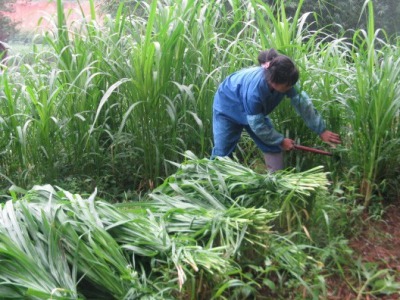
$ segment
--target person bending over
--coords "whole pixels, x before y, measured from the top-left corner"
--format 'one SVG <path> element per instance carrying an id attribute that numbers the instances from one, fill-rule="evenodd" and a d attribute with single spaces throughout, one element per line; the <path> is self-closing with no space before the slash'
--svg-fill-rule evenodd
<path id="1" fill-rule="evenodd" d="M 285 137 L 275 130 L 271 121 L 268 116 L 281 102 L 286 97 L 290 99 L 291 104 L 310 129 L 320 136 L 323 141 L 330 144 L 337 144 L 341 143 L 339 135 L 326 129 L 325 122 L 316 110 L 307 94 L 296 90 L 295 85 L 299 78 L 299 72 L 293 61 L 288 57 L 279 53 L 273 49 L 259 52 L 258 60 L 261 66 L 242 69 L 231 74 L 220 84 L 214 97 L 213 108 L 213 130 L 214 146 L 212 150 L 211 158 L 227 156 L 231 157 L 241 136 L 243 129 L 245 129 L 261 151 L 263 152 L 266 166 L 269 171 L 273 172 L 284 168 L 283 157 L 283 151 L 291 151 L 294 147 L 294 140 Z"/>

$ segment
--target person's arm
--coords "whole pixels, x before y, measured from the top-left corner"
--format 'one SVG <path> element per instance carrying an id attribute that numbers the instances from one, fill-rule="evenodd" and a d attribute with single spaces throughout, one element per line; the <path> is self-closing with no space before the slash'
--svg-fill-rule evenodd
<path id="1" fill-rule="evenodd" d="M 249 125 L 251 129 L 265 144 L 273 146 L 279 146 L 282 142 L 284 140 L 284 136 L 273 128 L 274 127 L 267 125 L 265 121 L 265 117 L 261 112 L 260 114 L 252 115 L 247 115 L 247 120 Z"/>
<path id="2" fill-rule="evenodd" d="M 251 88 L 251 93 L 248 93 L 246 98 L 244 102 L 244 108 L 247 115 L 247 122 L 252 131 L 262 140 L 265 144 L 273 146 L 280 146 L 284 150 L 292 150 L 294 143 L 294 141 L 286 138 L 280 133 L 273 128 L 272 124 L 267 123 L 264 108 L 264 99 L 269 96 L 270 92 L 267 84 L 265 81 L 264 77 L 262 77 L 259 82 L 252 85 Z"/>
<path id="3" fill-rule="evenodd" d="M 291 103 L 295 110 L 302 118 L 309 129 L 313 131 L 317 134 L 320 135 L 326 130 L 326 126 L 324 120 L 318 112 L 314 107 L 308 95 L 304 91 L 300 93 L 295 93 L 295 95 L 291 97 Z"/>
<path id="4" fill-rule="evenodd" d="M 247 118 L 249 125 L 252 130 L 265 144 L 273 146 L 279 146 L 282 150 L 287 151 L 294 149 L 294 141 L 288 138 L 284 138 L 284 136 L 278 132 L 272 127 L 265 123 L 265 117 L 262 113 L 257 115 L 248 115 Z"/>
<path id="5" fill-rule="evenodd" d="M 304 91 L 299 94 L 295 92 L 295 96 L 291 97 L 291 102 L 296 111 L 302 118 L 308 127 L 313 131 L 318 134 L 323 141 L 333 146 L 341 143 L 340 136 L 337 134 L 328 130 L 326 130 L 326 126 L 324 121 L 318 112 L 314 107 L 310 99 Z"/>

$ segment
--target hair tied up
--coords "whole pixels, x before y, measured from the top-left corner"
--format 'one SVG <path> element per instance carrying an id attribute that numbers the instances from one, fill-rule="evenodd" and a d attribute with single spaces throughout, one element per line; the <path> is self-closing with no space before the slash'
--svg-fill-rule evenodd
<path id="1" fill-rule="evenodd" d="M 275 58 L 279 56 L 279 53 L 274 49 L 272 48 L 268 50 L 261 51 L 258 56 L 258 61 L 260 65 L 264 65 L 265 63 L 270 62 Z"/>

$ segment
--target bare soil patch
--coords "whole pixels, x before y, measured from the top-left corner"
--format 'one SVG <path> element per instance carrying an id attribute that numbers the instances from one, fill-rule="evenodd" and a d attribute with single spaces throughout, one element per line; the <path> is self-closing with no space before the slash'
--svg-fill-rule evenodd
<path id="1" fill-rule="evenodd" d="M 354 252 L 353 256 L 355 260 L 360 259 L 362 263 L 369 264 L 375 264 L 378 271 L 385 269 L 391 270 L 396 283 L 400 283 L 400 200 L 395 204 L 389 205 L 385 210 L 385 212 L 381 220 L 370 220 L 366 214 L 363 218 L 363 223 L 360 233 L 349 241 L 350 246 Z M 338 278 L 332 278 L 328 281 L 331 291 L 329 300 L 339 300 L 356 299 L 358 294 L 350 288 L 348 283 Z M 377 295 L 371 295 L 367 293 L 360 299 L 376 299 L 395 300 L 400 299 L 400 293 L 387 295 L 383 294 Z"/>
<path id="2" fill-rule="evenodd" d="M 377 262 L 380 266 L 398 271 L 400 273 L 400 207 L 397 205 L 392 205 L 387 208 L 382 220 L 376 221 L 367 221 L 360 236 L 354 238 L 351 243 L 352 248 L 360 254 L 365 262 Z"/>

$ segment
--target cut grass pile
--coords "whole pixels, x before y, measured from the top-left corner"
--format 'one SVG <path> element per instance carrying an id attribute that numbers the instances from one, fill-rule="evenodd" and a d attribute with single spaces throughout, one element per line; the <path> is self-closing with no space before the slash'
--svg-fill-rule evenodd
<path id="1" fill-rule="evenodd" d="M 212 297 L 241 295 L 245 293 L 256 293 L 263 281 L 269 283 L 271 291 L 279 289 L 269 277 L 272 272 L 288 278 L 300 277 L 311 266 L 317 267 L 324 263 L 308 256 L 310 248 L 294 244 L 287 229 L 299 228 L 312 213 L 311 208 L 313 201 L 318 201 L 320 193 L 325 194 L 328 182 L 325 173 L 319 168 L 302 173 L 286 172 L 271 174 L 259 174 L 227 158 L 221 158 L 214 160 L 200 159 L 187 152 L 185 162 L 178 166 L 178 171 L 141 201 L 114 205 L 96 198 L 96 192 L 87 198 L 48 186 L 37 186 L 18 197 L 16 192 L 12 192 L 13 198 L 0 207 L 0 258 L 2 262 L 0 270 L 0 296 L 4 298 L 21 297 L 63 299 L 67 298 L 134 299 L 147 296 L 158 299 L 181 298 L 193 298 L 199 292 Z M 304 211 L 303 215 L 295 214 L 293 210 Z M 254 276 L 245 273 L 252 268 Z M 289 251 L 274 252 L 277 248 Z"/>

